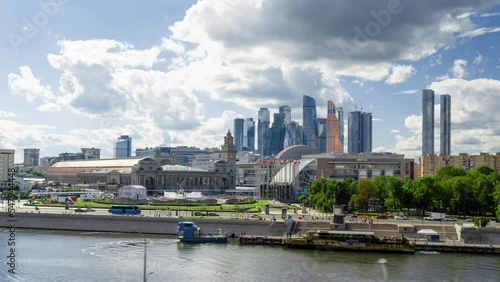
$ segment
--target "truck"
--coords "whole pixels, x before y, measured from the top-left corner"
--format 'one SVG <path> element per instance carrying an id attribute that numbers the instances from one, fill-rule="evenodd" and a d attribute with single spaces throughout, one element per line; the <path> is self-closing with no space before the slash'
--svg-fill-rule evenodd
<path id="1" fill-rule="evenodd" d="M 71 204 L 75 202 L 69 197 L 67 196 L 58 196 L 57 199 L 57 203 L 65 203 L 67 202 Z"/>
<path id="2" fill-rule="evenodd" d="M 427 220 L 445 220 L 446 218 L 445 213 L 433 212 L 430 216 L 426 217 L 422 218 L 424 219 Z"/>
<path id="3" fill-rule="evenodd" d="M 84 201 L 93 201 L 102 199 L 104 196 L 102 192 L 88 192 L 90 193 L 82 194 L 81 194 L 80 198 Z"/>

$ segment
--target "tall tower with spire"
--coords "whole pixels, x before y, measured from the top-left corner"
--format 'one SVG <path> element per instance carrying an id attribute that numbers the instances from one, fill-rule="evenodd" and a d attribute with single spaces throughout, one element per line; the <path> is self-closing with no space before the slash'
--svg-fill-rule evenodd
<path id="1" fill-rule="evenodd" d="M 234 139 L 229 129 L 224 139 L 224 143 L 221 147 L 221 159 L 227 162 L 229 166 L 229 167 L 236 168 L 236 154 L 237 152 L 236 147 L 234 144 Z"/>

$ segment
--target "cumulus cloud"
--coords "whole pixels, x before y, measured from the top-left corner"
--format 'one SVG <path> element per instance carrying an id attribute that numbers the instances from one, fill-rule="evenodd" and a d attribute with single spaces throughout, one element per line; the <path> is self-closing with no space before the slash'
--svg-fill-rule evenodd
<path id="1" fill-rule="evenodd" d="M 23 96 L 30 104 L 38 100 L 45 101 L 55 100 L 55 97 L 53 93 L 50 84 L 45 86 L 41 84 L 40 80 L 34 76 L 32 72 L 30 67 L 26 66 L 22 66 L 20 69 L 20 76 L 11 72 L 8 76 L 8 84 L 12 92 L 16 95 Z"/>
<path id="2" fill-rule="evenodd" d="M 263 107 L 275 108 L 286 103 L 293 108 L 301 106 L 301 95 L 306 94 L 316 97 L 319 106 L 329 99 L 334 100 L 337 106 L 352 107 L 353 99 L 342 85 L 340 77 L 355 77 L 362 81 L 383 81 L 390 85 L 405 82 L 416 72 L 410 62 L 437 55 L 439 50 L 453 46 L 464 37 L 478 36 L 496 30 L 479 26 L 472 14 L 495 4 L 494 0 L 467 1 L 463 0 L 430 1 L 423 6 L 417 1 L 401 1 L 399 5 L 388 7 L 385 1 L 360 0 L 355 2 L 322 0 L 304 1 L 288 1 L 206 0 L 199 1 L 186 11 L 185 17 L 170 27 L 168 33 L 155 45 L 140 49 L 129 43 L 112 39 L 62 40 L 58 42 L 60 52 L 46 56 L 50 65 L 60 73 L 57 98 L 52 92 L 53 88 L 41 84 L 28 67 L 21 68 L 21 75 L 9 74 L 9 85 L 13 93 L 25 97 L 29 102 L 39 101 L 38 111 L 54 111 L 64 107 L 83 117 L 133 121 L 141 124 L 141 128 L 129 128 L 142 138 L 155 138 L 174 144 L 180 140 L 201 139 L 199 144 L 220 143 L 220 135 L 233 126 L 230 121 L 235 112 L 223 112 L 220 108 L 211 117 L 206 117 L 206 107 L 224 103 L 253 110 Z M 416 117 L 409 117 L 408 124 L 413 129 Z M 461 79 L 467 75 L 464 71 L 454 76 Z M 441 64 L 440 54 L 435 63 Z M 407 62 L 400 65 L 393 62 Z"/>
<path id="3" fill-rule="evenodd" d="M 387 78 L 384 83 L 391 84 L 396 84 L 404 82 L 416 73 L 416 70 L 410 65 L 393 65 L 391 69 L 391 73 Z"/>
<path id="4" fill-rule="evenodd" d="M 465 78 L 463 77 L 467 76 L 467 61 L 462 59 L 458 59 L 454 61 L 454 64 L 452 68 L 452 72 L 455 78 Z"/>
<path id="5" fill-rule="evenodd" d="M 16 114 L 10 111 L 8 112 L 4 111 L 0 111 L 0 118 L 12 118 L 16 117 Z"/>

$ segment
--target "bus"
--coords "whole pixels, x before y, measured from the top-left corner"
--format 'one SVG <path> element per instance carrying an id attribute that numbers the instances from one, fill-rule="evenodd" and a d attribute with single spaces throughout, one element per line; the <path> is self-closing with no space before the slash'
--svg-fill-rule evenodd
<path id="1" fill-rule="evenodd" d="M 114 214 L 119 214 L 134 215 L 138 215 L 141 213 L 141 209 L 139 206 L 135 205 L 113 205 L 108 211 L 109 213 Z"/>

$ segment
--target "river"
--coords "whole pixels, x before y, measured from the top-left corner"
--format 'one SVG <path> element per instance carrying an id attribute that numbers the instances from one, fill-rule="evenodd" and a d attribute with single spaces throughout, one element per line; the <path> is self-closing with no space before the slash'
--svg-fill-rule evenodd
<path id="1" fill-rule="evenodd" d="M 500 256 L 488 255 L 444 254 L 417 253 L 413 255 L 315 251 L 289 249 L 267 246 L 239 246 L 237 239 L 226 244 L 185 245 L 176 242 L 175 237 L 155 236 L 146 236 L 147 243 L 146 260 L 146 281 L 340 281 L 499 281 L 500 273 Z M 15 232 L 16 248 L 16 274 L 10 274 L 7 257 L 10 253 L 7 243 L 10 235 L 7 231 L 0 233 L 1 254 L 0 281 L 20 281 L 41 282 L 52 281 L 56 282 L 79 281 L 143 281 L 145 252 L 143 237 L 139 235 L 72 232 L 20 231 Z"/>

